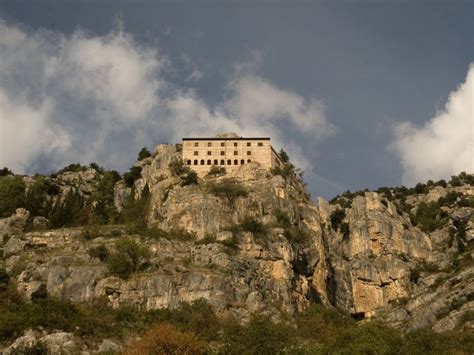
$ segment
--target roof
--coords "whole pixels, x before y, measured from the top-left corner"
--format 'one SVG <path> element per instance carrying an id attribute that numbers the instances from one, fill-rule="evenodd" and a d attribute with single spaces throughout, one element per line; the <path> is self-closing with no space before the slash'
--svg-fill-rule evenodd
<path id="1" fill-rule="evenodd" d="M 215 137 L 205 138 L 191 138 L 187 137 L 189 138 L 182 138 L 183 141 L 206 141 L 210 140 L 214 141 L 231 140 L 270 140 L 270 138 L 268 137 L 247 137 L 219 138 Z"/>

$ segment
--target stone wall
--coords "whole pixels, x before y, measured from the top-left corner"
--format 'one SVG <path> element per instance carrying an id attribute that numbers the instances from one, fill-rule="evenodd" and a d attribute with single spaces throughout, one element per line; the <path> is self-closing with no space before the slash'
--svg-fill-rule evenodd
<path id="1" fill-rule="evenodd" d="M 205 175 L 210 169 L 214 165 L 225 167 L 227 172 L 232 172 L 238 169 L 241 165 L 256 162 L 260 163 L 263 168 L 269 169 L 279 162 L 279 158 L 274 151 L 271 146 L 270 138 L 252 138 L 232 137 L 230 138 L 213 138 L 201 139 L 183 138 L 183 142 L 182 157 L 185 163 L 198 173 L 201 176 Z"/>

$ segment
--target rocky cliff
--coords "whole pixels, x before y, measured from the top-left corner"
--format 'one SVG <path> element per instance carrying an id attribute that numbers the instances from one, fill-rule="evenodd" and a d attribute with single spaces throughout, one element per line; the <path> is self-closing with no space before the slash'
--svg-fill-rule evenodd
<path id="1" fill-rule="evenodd" d="M 219 172 L 195 181 L 187 179 L 188 172 L 169 168 L 180 157 L 179 145 L 159 145 L 152 156 L 137 162 L 141 174 L 129 183 L 118 181 L 113 184 L 113 207 L 123 212 L 131 201 L 143 201 L 144 225 L 137 226 L 117 219 L 117 223 L 54 229 L 48 229 L 46 217 L 34 217 L 24 209 L 18 209 L 15 214 L 0 221 L 0 233 L 3 237 L 3 262 L 7 273 L 15 279 L 18 290 L 29 298 L 50 296 L 82 303 L 105 298 L 110 306 L 135 305 L 143 309 L 176 308 L 183 302 L 206 299 L 217 314 L 234 316 L 244 322 L 254 314 L 266 314 L 276 319 L 293 315 L 313 303 L 342 308 L 358 320 L 379 319 L 405 331 L 426 327 L 439 331 L 474 328 L 474 224 L 474 197 L 473 176 L 465 174 L 450 184 L 431 182 L 413 189 L 381 189 L 377 192 L 346 193 L 330 202 L 320 199 L 314 204 L 297 174 L 274 174 L 255 163 L 244 165 L 232 175 Z M 105 173 L 90 169 L 85 171 L 63 173 L 48 179 L 59 187 L 53 201 L 62 201 L 72 189 L 82 196 L 84 205 L 93 210 L 103 201 L 90 202 Z M 146 259 L 125 277 L 110 272 L 110 267 L 97 251 L 114 252 L 119 239 L 133 240 L 148 250 Z M 24 177 L 28 187 L 35 178 Z"/>

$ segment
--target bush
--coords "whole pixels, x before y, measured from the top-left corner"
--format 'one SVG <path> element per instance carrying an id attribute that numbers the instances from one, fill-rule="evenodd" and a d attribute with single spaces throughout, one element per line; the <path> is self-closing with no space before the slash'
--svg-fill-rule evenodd
<path id="1" fill-rule="evenodd" d="M 147 183 L 142 191 L 139 199 L 135 199 L 135 191 L 132 191 L 132 193 L 127 199 L 124 205 L 121 213 L 123 218 L 124 222 L 136 228 L 145 228 L 147 224 L 147 214 L 149 205 L 150 197 L 150 193 L 149 188 Z"/>
<path id="2" fill-rule="evenodd" d="M 132 188 L 136 180 L 140 179 L 141 177 L 142 168 L 138 166 L 134 166 L 129 169 L 129 172 L 124 173 L 123 178 L 125 183 L 127 187 Z"/>
<path id="3" fill-rule="evenodd" d="M 0 178 L 0 218 L 8 217 L 14 213 L 16 209 L 25 206 L 25 185 L 21 177 L 13 176 L 4 176 Z"/>
<path id="4" fill-rule="evenodd" d="M 145 159 L 151 157 L 151 154 L 149 150 L 145 147 L 143 147 L 140 151 L 138 155 L 138 160 L 140 161 Z"/>
<path id="5" fill-rule="evenodd" d="M 443 214 L 438 204 L 433 202 L 429 203 L 421 202 L 418 206 L 417 210 L 415 214 L 411 216 L 411 220 L 413 224 L 419 226 L 420 229 L 425 232 L 431 232 L 445 225 L 447 221 L 446 217 Z"/>
<path id="6" fill-rule="evenodd" d="M 198 183 L 198 177 L 197 173 L 193 170 L 190 170 L 190 171 L 181 177 L 181 186 L 193 185 L 197 185 Z"/>
<path id="7" fill-rule="evenodd" d="M 268 231 L 268 230 L 264 224 L 253 218 L 247 218 L 240 224 L 239 229 L 243 231 L 250 232 L 256 236 L 261 236 L 265 235 Z"/>
<path id="8" fill-rule="evenodd" d="M 88 250 L 88 254 L 89 256 L 95 258 L 99 258 L 103 263 L 107 259 L 109 255 L 109 251 L 105 245 L 104 244 L 100 244 L 99 246 L 93 247 Z"/>
<path id="9" fill-rule="evenodd" d="M 86 217 L 83 209 L 84 205 L 84 198 L 78 191 L 71 189 L 66 195 L 62 204 L 59 199 L 57 201 L 54 205 L 52 209 L 49 217 L 51 225 L 54 228 L 69 227 L 78 225 L 83 224 Z"/>
<path id="10" fill-rule="evenodd" d="M 224 329 L 222 337 L 223 346 L 221 350 L 225 354 L 276 354 L 287 353 L 295 344 L 295 330 L 290 326 L 280 323 L 275 323 L 271 321 L 269 317 L 263 316 L 254 316 L 247 325 L 239 325 L 237 321 L 233 320 L 228 320 L 224 325 Z"/>
<path id="11" fill-rule="evenodd" d="M 157 324 L 150 330 L 138 341 L 131 344 L 125 349 L 124 354 L 137 355 L 170 354 L 197 355 L 206 353 L 207 348 L 207 344 L 191 332 L 184 332 L 179 330 L 171 324 Z"/>
<path id="12" fill-rule="evenodd" d="M 186 166 L 183 160 L 178 158 L 173 158 L 170 162 L 168 166 L 171 172 L 174 176 L 181 176 L 185 174 L 189 173 L 190 169 L 188 166 Z"/>
<path id="13" fill-rule="evenodd" d="M 119 218 L 119 213 L 115 205 L 115 196 L 114 194 L 116 182 L 120 180 L 120 175 L 115 171 L 106 171 L 100 179 L 95 192 L 91 198 L 95 202 L 93 210 L 94 222 L 103 224 L 106 223 L 116 223 Z"/>
<path id="14" fill-rule="evenodd" d="M 331 225 L 333 230 L 336 231 L 338 230 L 340 225 L 346 216 L 345 214 L 345 210 L 343 209 L 337 209 L 333 211 L 330 216 Z"/>
<path id="15" fill-rule="evenodd" d="M 151 254 L 148 248 L 144 246 L 140 246 L 138 243 L 131 239 L 121 239 L 115 242 L 115 250 L 108 256 L 106 260 L 109 273 L 125 279 L 129 277 L 131 273 L 137 271 L 144 263 L 149 261 Z"/>
<path id="16" fill-rule="evenodd" d="M 211 177 L 218 176 L 226 174 L 226 170 L 225 167 L 218 166 L 216 165 L 212 165 L 207 175 Z"/>
<path id="17" fill-rule="evenodd" d="M 52 175 L 60 175 L 67 172 L 77 172 L 86 171 L 87 169 L 87 167 L 82 165 L 79 163 L 73 163 L 59 170 L 54 174 Z"/>
<path id="18" fill-rule="evenodd" d="M 285 212 L 280 209 L 277 209 L 274 214 L 277 220 L 278 226 L 283 228 L 287 228 L 291 227 L 291 222 L 289 217 Z"/>
<path id="19" fill-rule="evenodd" d="M 12 171 L 6 167 L 2 167 L 4 168 L 0 169 L 0 177 L 6 176 L 13 175 Z"/>
<path id="20" fill-rule="evenodd" d="M 229 204 L 233 205 L 236 199 L 240 197 L 247 197 L 248 194 L 246 190 L 241 184 L 238 180 L 232 178 L 228 178 L 222 180 L 218 182 L 210 183 L 207 184 L 207 188 L 208 192 L 216 196 L 225 198 L 228 200 Z"/>

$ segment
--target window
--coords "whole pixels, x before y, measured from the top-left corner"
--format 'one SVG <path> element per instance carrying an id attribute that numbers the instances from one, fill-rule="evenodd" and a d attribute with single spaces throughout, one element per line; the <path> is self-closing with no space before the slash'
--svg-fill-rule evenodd
<path id="1" fill-rule="evenodd" d="M 251 155 L 251 151 L 247 151 L 247 155 L 251 156 L 249 155 Z"/>
<path id="2" fill-rule="evenodd" d="M 258 146 L 261 146 L 259 147 L 263 146 L 263 143 L 262 142 L 258 142 Z"/>
<path id="3" fill-rule="evenodd" d="M 212 163 L 212 161 L 211 160 L 207 160 L 207 165 L 211 165 Z"/>
<path id="4" fill-rule="evenodd" d="M 247 146 L 250 147 L 251 146 L 251 142 L 247 142 Z"/>
<path id="5" fill-rule="evenodd" d="M 245 160 L 243 159 L 241 159 L 240 164 L 244 164 L 245 162 Z"/>
<path id="6" fill-rule="evenodd" d="M 221 147 L 225 146 L 225 144 L 226 143 L 222 142 L 220 144 Z"/>
<path id="7" fill-rule="evenodd" d="M 195 147 L 198 147 L 199 145 L 198 141 L 197 143 L 196 141 L 194 144 Z"/>
<path id="8" fill-rule="evenodd" d="M 187 165 L 191 165 L 191 160 L 187 160 Z"/>
<path id="9" fill-rule="evenodd" d="M 198 151 L 194 151 L 194 155 L 197 156 L 198 155 Z"/>
<path id="10" fill-rule="evenodd" d="M 232 163 L 230 159 L 228 160 L 227 161 L 227 165 L 231 165 L 231 163 Z"/>
<path id="11" fill-rule="evenodd" d="M 234 151 L 233 153 L 234 155 L 238 155 L 238 151 Z"/>
<path id="12" fill-rule="evenodd" d="M 234 165 L 238 165 L 239 163 L 237 159 L 234 160 Z"/>
<path id="13" fill-rule="evenodd" d="M 251 160 L 249 159 L 248 158 L 247 163 L 251 163 Z"/>
<path id="14" fill-rule="evenodd" d="M 223 159 L 220 161 L 220 165 L 225 165 L 225 161 Z"/>
<path id="15" fill-rule="evenodd" d="M 208 156 L 212 155 L 212 153 L 213 152 L 209 151 L 207 153 Z"/>
<path id="16" fill-rule="evenodd" d="M 203 158 L 200 162 L 200 165 L 204 165 L 205 163 L 204 159 Z"/>
<path id="17" fill-rule="evenodd" d="M 220 154 L 222 156 L 226 155 L 225 154 L 225 151 L 221 151 Z"/>
<path id="18" fill-rule="evenodd" d="M 208 142 L 207 146 L 210 147 L 212 147 L 212 142 Z"/>
<path id="19" fill-rule="evenodd" d="M 198 165 L 198 160 L 194 160 L 194 165 Z"/>
<path id="20" fill-rule="evenodd" d="M 237 147 L 238 145 L 238 143 L 236 141 L 234 144 L 234 147 Z"/>
<path id="21" fill-rule="evenodd" d="M 214 165 L 218 165 L 218 161 L 216 158 L 214 161 Z"/>

